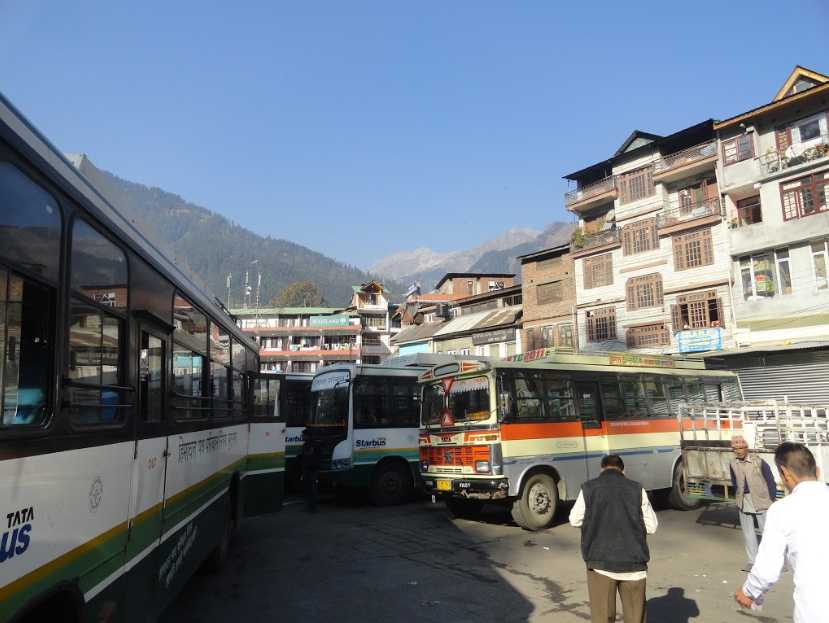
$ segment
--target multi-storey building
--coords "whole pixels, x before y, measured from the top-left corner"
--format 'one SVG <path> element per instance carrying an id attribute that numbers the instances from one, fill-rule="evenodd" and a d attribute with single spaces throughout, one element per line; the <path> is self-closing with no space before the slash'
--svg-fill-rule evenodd
<path id="1" fill-rule="evenodd" d="M 522 347 L 525 352 L 542 348 L 554 348 L 564 351 L 572 351 L 577 348 L 576 337 L 576 291 L 574 273 L 574 264 L 569 244 L 563 244 L 517 257 L 521 264 L 522 276 L 522 284 L 523 314 L 521 323 Z"/>
<path id="2" fill-rule="evenodd" d="M 351 316 L 337 308 L 309 307 L 284 307 L 280 308 L 247 308 L 230 310 L 237 318 L 241 328 L 255 336 L 260 346 L 260 365 L 262 371 L 306 372 L 312 373 L 322 366 L 339 362 L 360 362 L 360 342 L 361 328 L 358 317 Z"/>
<path id="3" fill-rule="evenodd" d="M 829 277 L 826 272 L 829 267 L 829 76 L 797 66 L 771 102 L 716 123 L 720 158 L 718 176 L 727 216 L 734 307 L 736 350 L 722 360 L 731 368 L 739 369 L 745 394 L 750 398 L 779 398 L 785 395 L 791 400 L 829 400 Z"/>
<path id="4" fill-rule="evenodd" d="M 375 280 L 353 287 L 353 294 L 351 304 L 347 310 L 351 314 L 357 316 L 361 325 L 360 358 L 363 363 L 378 363 L 392 355 L 391 337 L 400 331 L 401 326 L 399 317 L 392 319 L 394 307 L 390 305 L 383 285 Z"/>
<path id="5" fill-rule="evenodd" d="M 457 297 L 466 297 L 511 287 L 514 285 L 514 275 L 510 273 L 485 273 L 460 272 L 445 274 L 435 286 L 435 291 L 439 293 L 453 295 Z"/>
<path id="6" fill-rule="evenodd" d="M 579 218 L 579 225 L 572 242 L 576 285 L 578 343 L 580 350 L 611 350 L 632 349 L 646 353 L 667 353 L 718 350 L 732 343 L 727 237 L 722 217 L 716 177 L 717 146 L 711 119 L 664 137 L 635 130 L 611 157 L 564 177 L 577 183 L 575 189 L 565 194 L 565 206 Z"/>

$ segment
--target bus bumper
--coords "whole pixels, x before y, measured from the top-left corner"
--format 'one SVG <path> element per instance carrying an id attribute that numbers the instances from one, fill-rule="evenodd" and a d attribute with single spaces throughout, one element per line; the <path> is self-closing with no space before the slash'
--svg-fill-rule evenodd
<path id="1" fill-rule="evenodd" d="M 482 500 L 496 500 L 508 498 L 509 482 L 505 477 L 493 478 L 443 478 L 433 474 L 421 474 L 424 489 L 426 493 L 440 497 L 459 497 Z"/>

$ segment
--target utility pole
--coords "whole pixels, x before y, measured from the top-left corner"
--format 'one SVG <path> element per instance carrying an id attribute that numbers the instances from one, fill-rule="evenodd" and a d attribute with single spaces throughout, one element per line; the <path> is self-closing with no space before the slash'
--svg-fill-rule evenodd
<path id="1" fill-rule="evenodd" d="M 227 308 L 231 310 L 231 285 L 232 273 L 228 272 L 226 280 L 227 296 L 226 300 Z"/>

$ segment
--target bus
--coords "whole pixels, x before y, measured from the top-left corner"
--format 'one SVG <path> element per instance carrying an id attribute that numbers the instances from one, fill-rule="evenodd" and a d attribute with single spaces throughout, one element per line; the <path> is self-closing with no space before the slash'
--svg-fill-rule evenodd
<path id="1" fill-rule="evenodd" d="M 313 411 L 307 427 L 311 442 L 318 444 L 321 449 L 320 482 L 338 487 L 367 488 L 373 503 L 382 506 L 402 503 L 411 496 L 417 479 L 419 419 L 417 378 L 424 368 L 380 365 L 336 364 L 325 367 L 316 373 L 311 384 Z"/>
<path id="2" fill-rule="evenodd" d="M 0 431 L 0 502 L 4 519 L 0 541 L 0 621 L 154 621 L 199 565 L 219 566 L 226 557 L 233 532 L 244 515 L 279 510 L 279 482 L 284 476 L 284 424 L 262 405 L 258 350 L 218 302 L 124 218 L 6 99 L 0 96 Z"/>
<path id="3" fill-rule="evenodd" d="M 689 496 L 682 471 L 678 423 L 671 409 L 682 401 L 725 400 L 740 399 L 739 383 L 734 373 L 705 370 L 702 362 L 666 357 L 626 354 L 560 354 L 544 349 L 512 357 L 510 361 L 464 361 L 436 366 L 419 376 L 422 383 L 420 453 L 420 473 L 426 491 L 445 500 L 452 514 L 473 516 L 485 501 L 496 501 L 508 506 L 516 524 L 531 531 L 551 527 L 560 502 L 576 498 L 583 483 L 599 474 L 601 457 L 611 452 L 624 457 L 627 475 L 640 482 L 648 491 L 665 490 L 673 506 L 684 510 L 699 504 Z"/>

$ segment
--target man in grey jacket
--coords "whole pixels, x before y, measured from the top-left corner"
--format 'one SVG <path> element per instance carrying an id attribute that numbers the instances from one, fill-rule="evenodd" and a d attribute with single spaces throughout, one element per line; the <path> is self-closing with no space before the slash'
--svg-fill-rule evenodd
<path id="1" fill-rule="evenodd" d="M 743 570 L 750 571 L 758 551 L 757 529 L 762 533 L 765 525 L 766 512 L 776 498 L 776 485 L 769 465 L 761 458 L 750 454 L 746 440 L 741 436 L 734 436 L 731 440 L 731 447 L 735 455 L 730 464 L 731 477 L 748 559 L 748 564 Z"/>

